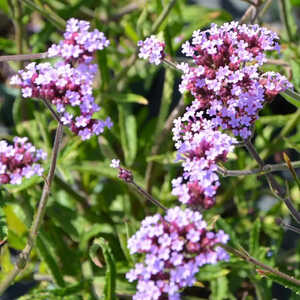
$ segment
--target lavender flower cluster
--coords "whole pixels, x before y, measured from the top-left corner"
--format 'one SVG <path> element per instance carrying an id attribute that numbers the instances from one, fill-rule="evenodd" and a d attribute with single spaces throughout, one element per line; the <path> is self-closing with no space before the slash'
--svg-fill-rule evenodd
<path id="1" fill-rule="evenodd" d="M 215 203 L 215 199 L 216 191 L 220 185 L 217 173 L 217 162 L 226 162 L 227 154 L 233 151 L 236 140 L 228 135 L 220 132 L 214 128 L 212 122 L 204 118 L 202 110 L 197 112 L 197 103 L 194 102 L 187 110 L 185 114 L 174 122 L 173 135 L 173 139 L 176 141 L 175 146 L 177 149 L 177 160 L 182 160 L 183 172 L 182 176 L 172 180 L 172 194 L 178 196 L 179 201 L 197 208 L 210 209 Z"/>
<path id="2" fill-rule="evenodd" d="M 22 90 L 22 96 L 25 98 L 33 97 L 43 99 L 56 106 L 57 111 L 63 124 L 69 126 L 74 133 L 80 136 L 82 140 L 88 139 L 92 136 L 101 134 L 105 127 L 111 128 L 112 124 L 109 116 L 105 121 L 94 119 L 92 115 L 100 109 L 96 103 L 92 94 L 92 88 L 93 80 L 97 71 L 97 65 L 90 63 L 96 50 L 101 50 L 108 46 L 109 42 L 105 37 L 103 33 L 95 29 L 93 32 L 89 32 L 89 22 L 77 20 L 73 18 L 67 22 L 66 32 L 64 33 L 65 40 L 61 41 L 59 45 L 53 45 L 48 49 L 48 57 L 58 56 L 62 56 L 65 60 L 57 62 L 53 67 L 50 63 L 42 63 L 38 64 L 32 63 L 26 66 L 25 70 L 20 70 L 17 75 L 11 77 L 11 83 L 20 86 Z"/>
<path id="3" fill-rule="evenodd" d="M 42 149 L 37 149 L 29 142 L 27 137 L 22 138 L 18 137 L 14 137 L 14 145 L 10 145 L 4 140 L 0 141 L 0 184 L 20 184 L 23 178 L 29 178 L 35 175 L 41 176 L 44 170 L 38 162 L 46 159 L 47 155 Z"/>
<path id="4" fill-rule="evenodd" d="M 267 101 L 271 101 L 277 94 L 292 86 L 284 76 L 274 72 L 261 73 L 259 67 L 266 62 L 266 51 L 279 50 L 278 37 L 276 33 L 257 25 L 240 25 L 236 22 L 224 23 L 220 28 L 213 23 L 209 30 L 202 31 L 198 30 L 193 33 L 192 43 L 187 42 L 183 44 L 182 51 L 187 57 L 191 57 L 193 62 L 192 66 L 186 63 L 182 63 L 177 66 L 183 73 L 181 83 L 179 87 L 180 92 L 189 91 L 197 101 L 199 110 L 205 110 L 215 126 L 224 129 L 230 129 L 235 136 L 239 136 L 245 139 L 251 135 L 251 128 L 258 116 L 259 111 Z M 140 51 L 144 58 L 149 58 L 155 53 L 157 62 L 161 61 L 165 55 L 157 56 L 161 48 L 155 39 L 151 37 L 152 42 L 148 41 L 152 46 L 148 48 L 141 47 Z"/>
<path id="5" fill-rule="evenodd" d="M 141 299 L 155 300 L 158 299 L 180 299 L 179 290 L 184 287 L 193 285 L 196 281 L 195 276 L 201 266 L 208 264 L 214 264 L 221 260 L 228 260 L 229 256 L 222 248 L 216 245 L 216 243 L 226 243 L 229 238 L 222 230 L 215 232 L 207 230 L 207 225 L 200 213 L 187 209 L 183 210 L 178 207 L 175 207 L 168 210 L 163 218 L 160 214 L 147 217 L 142 221 L 141 227 L 137 233 L 129 239 L 128 244 L 131 254 L 138 253 L 146 254 L 144 263 L 137 263 L 133 269 L 125 275 L 129 281 L 133 281 L 138 280 L 137 288 L 137 292 L 133 297 L 134 300 Z"/>
<path id="6" fill-rule="evenodd" d="M 202 32 L 198 30 L 193 33 L 192 43 L 187 41 L 183 46 L 182 51 L 186 56 L 191 57 L 195 65 L 191 67 L 184 63 L 178 66 L 183 72 L 180 92 L 189 91 L 198 101 L 199 109 L 206 110 L 214 125 L 226 129 L 230 129 L 235 135 L 247 139 L 251 134 L 251 127 L 258 117 L 258 113 L 266 101 L 272 100 L 274 96 L 292 86 L 285 77 L 277 73 L 263 74 L 258 68 L 266 62 L 266 51 L 279 50 L 278 37 L 276 33 L 257 25 L 240 25 L 236 22 L 231 22 L 219 27 L 213 23 L 210 29 Z"/>
<path id="7" fill-rule="evenodd" d="M 138 45 L 140 48 L 139 53 L 139 57 L 144 59 L 149 60 L 150 63 L 157 65 L 161 63 L 165 55 L 164 51 L 165 47 L 164 43 L 159 41 L 154 35 L 151 36 L 145 39 L 145 41 L 140 41 L 139 40 Z"/>

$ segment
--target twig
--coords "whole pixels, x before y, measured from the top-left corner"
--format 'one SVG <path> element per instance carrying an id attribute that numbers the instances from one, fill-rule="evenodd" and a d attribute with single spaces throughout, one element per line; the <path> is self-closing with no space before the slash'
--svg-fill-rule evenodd
<path id="1" fill-rule="evenodd" d="M 229 246 L 225 244 L 219 243 L 215 244 L 221 247 L 227 251 L 239 257 L 244 260 L 257 266 L 269 272 L 295 284 L 299 286 L 300 286 L 300 280 L 298 280 L 293 277 L 279 271 L 257 260 L 248 254 L 245 250 L 241 251 L 240 251 Z"/>
<path id="2" fill-rule="evenodd" d="M 42 99 L 42 100 L 45 105 L 50 111 L 53 117 L 61 124 L 62 124 L 61 119 L 60 121 L 60 117 L 52 107 L 50 103 L 45 99 Z"/>
<path id="3" fill-rule="evenodd" d="M 147 192 L 137 184 L 136 185 L 135 181 L 131 181 L 133 182 L 130 182 L 137 190 L 140 194 L 144 196 L 146 199 L 150 201 L 155 205 L 159 207 L 165 211 L 167 210 L 167 208 L 157 200 L 154 198 Z"/>
<path id="4" fill-rule="evenodd" d="M 285 195 L 286 193 L 284 189 L 279 185 L 274 176 L 270 173 L 265 173 L 264 176 L 266 177 L 269 184 L 271 190 L 274 194 L 276 196 L 280 199 L 284 201 L 284 202 L 288 208 L 291 214 L 298 223 L 300 223 L 300 214 L 295 208 L 290 198 Z M 261 171 L 263 171 L 263 170 L 265 166 L 263 161 L 260 157 L 253 145 L 250 139 L 249 139 L 245 141 L 245 146 L 250 154 L 255 159 L 258 164 Z"/>
<path id="5" fill-rule="evenodd" d="M 48 57 L 47 51 L 43 53 L 30 54 L 26 54 L 10 55 L 0 56 L 0 62 L 13 61 L 23 61 L 37 59 L 43 59 Z"/>
<path id="6" fill-rule="evenodd" d="M 59 122 L 56 132 L 52 154 L 51 162 L 50 167 L 47 178 L 47 182 L 44 183 L 43 189 L 38 208 L 36 215 L 34 217 L 33 223 L 31 227 L 27 243 L 25 247 L 19 256 L 17 260 L 16 264 L 14 268 L 8 276 L 1 282 L 0 287 L 0 296 L 7 289 L 19 273 L 25 268 L 29 258 L 32 249 L 35 243 L 40 227 L 42 223 L 51 186 L 55 172 L 58 153 L 63 133 L 63 126 Z"/>
<path id="7" fill-rule="evenodd" d="M 300 229 L 291 225 L 284 223 L 282 219 L 278 218 L 276 219 L 276 223 L 284 228 L 284 229 L 292 231 L 298 234 L 300 234 Z"/>
<path id="8" fill-rule="evenodd" d="M 176 64 L 170 60 L 166 58 L 163 59 L 163 63 L 164 63 L 168 66 L 177 71 L 183 72 L 180 70 L 179 70 Z"/>
<path id="9" fill-rule="evenodd" d="M 264 175 L 268 173 L 279 171 L 284 171 L 289 169 L 286 164 L 287 163 L 281 163 L 279 164 L 268 164 L 264 165 L 263 169 L 259 168 L 252 169 L 248 170 L 229 170 L 225 168 L 222 166 L 218 166 L 218 170 L 217 170 L 223 177 L 238 176 L 253 175 L 257 174 L 260 175 Z M 292 167 L 295 168 L 300 168 L 300 161 L 296 161 L 291 163 Z"/>

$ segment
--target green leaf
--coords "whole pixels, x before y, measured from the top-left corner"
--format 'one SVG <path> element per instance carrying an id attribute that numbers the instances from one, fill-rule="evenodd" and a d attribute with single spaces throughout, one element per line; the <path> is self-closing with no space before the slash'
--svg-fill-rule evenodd
<path id="1" fill-rule="evenodd" d="M 27 233 L 27 228 L 26 226 L 20 218 L 15 213 L 13 205 L 8 205 L 4 207 L 3 210 L 6 216 L 6 220 L 9 231 L 11 231 L 15 233 L 19 236 L 22 236 L 26 231 Z"/>
<path id="2" fill-rule="evenodd" d="M 284 92 L 280 93 L 288 102 L 292 104 L 298 108 L 300 107 L 300 95 L 289 89 L 288 89 Z"/>
<path id="3" fill-rule="evenodd" d="M 64 206 L 56 202 L 56 203 L 47 208 L 47 215 L 49 215 L 55 223 L 75 241 L 79 241 L 79 235 L 78 231 L 74 225 L 73 226 L 72 222 L 77 216 L 76 212 L 67 207 Z"/>
<path id="4" fill-rule="evenodd" d="M 97 51 L 97 58 L 101 76 L 101 90 L 105 90 L 108 87 L 109 83 L 109 70 L 107 64 L 107 51 L 108 50 L 104 49 L 101 51 Z"/>
<path id="5" fill-rule="evenodd" d="M 213 300 L 219 300 L 228 299 L 228 292 L 229 294 L 228 287 L 228 279 L 225 277 L 219 277 L 211 282 L 211 292 L 210 299 Z"/>
<path id="6" fill-rule="evenodd" d="M 260 275 L 261 275 L 265 276 L 273 281 L 274 281 L 287 288 L 288 288 L 293 291 L 297 294 L 300 295 L 300 283 L 299 285 L 291 281 L 278 276 L 278 275 L 273 274 L 263 270 L 261 270 L 259 271 Z"/>
<path id="7" fill-rule="evenodd" d="M 127 166 L 131 166 L 133 163 L 135 159 L 137 152 L 137 129 L 136 120 L 134 116 L 131 112 L 128 106 L 124 105 L 120 105 L 118 106 L 119 110 L 119 121 L 121 137 L 122 148 L 124 152 L 125 162 Z"/>
<path id="8" fill-rule="evenodd" d="M 197 275 L 196 276 L 198 281 L 209 281 L 222 277 L 226 276 L 230 271 L 231 270 L 223 268 L 221 264 L 216 264 L 218 265 L 208 265 L 201 267 L 201 269 Z"/>
<path id="9" fill-rule="evenodd" d="M 261 223 L 259 218 L 257 218 L 250 233 L 249 250 L 250 254 L 254 256 L 256 258 L 259 250 L 259 239 L 261 227 Z"/>
<path id="10" fill-rule="evenodd" d="M 48 247 L 40 234 L 37 238 L 36 243 L 38 250 L 39 253 L 44 262 L 46 263 L 55 281 L 59 286 L 64 287 L 65 283 L 62 275 L 57 263 L 54 258 Z"/>
<path id="11" fill-rule="evenodd" d="M 148 100 L 142 96 L 137 94 L 131 93 L 125 93 L 111 92 L 113 93 L 105 94 L 106 93 L 102 94 L 104 96 L 115 101 L 117 103 L 136 103 L 144 105 L 146 105 L 148 104 Z"/>
<path id="12" fill-rule="evenodd" d="M 116 270 L 114 257 L 108 243 L 105 239 L 101 238 L 99 238 L 94 240 L 93 244 L 90 249 L 90 256 L 93 262 L 96 262 L 97 266 L 98 264 L 98 253 L 99 249 L 102 249 L 102 251 L 106 264 L 106 274 L 105 278 L 104 297 L 105 300 L 115 300 L 116 298 L 115 292 L 116 288 Z"/>

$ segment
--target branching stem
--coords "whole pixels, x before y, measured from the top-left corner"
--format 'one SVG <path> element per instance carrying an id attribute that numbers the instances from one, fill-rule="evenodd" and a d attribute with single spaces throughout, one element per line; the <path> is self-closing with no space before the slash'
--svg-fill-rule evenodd
<path id="1" fill-rule="evenodd" d="M 236 256 L 237 256 L 246 261 L 252 264 L 261 268 L 266 271 L 271 273 L 295 284 L 299 286 L 300 286 L 300 280 L 296 279 L 293 277 L 279 271 L 259 261 L 248 254 L 245 250 L 241 251 L 233 248 L 228 245 L 219 243 L 216 245 L 219 246 Z"/>
<path id="2" fill-rule="evenodd" d="M 269 184 L 271 190 L 275 196 L 284 201 L 284 202 L 288 208 L 291 214 L 297 222 L 298 223 L 300 223 L 300 214 L 296 209 L 293 204 L 290 198 L 285 195 L 286 193 L 284 189 L 279 185 L 274 176 L 270 173 L 265 173 L 264 176 L 266 177 Z M 253 145 L 250 139 L 246 140 L 245 141 L 245 146 L 250 154 L 255 160 L 258 164 L 261 171 L 263 171 L 265 167 L 263 160 L 260 157 Z"/>
<path id="3" fill-rule="evenodd" d="M 59 148 L 61 141 L 63 133 L 63 126 L 60 122 L 56 131 L 51 160 L 50 167 L 48 174 L 47 179 L 44 184 L 43 189 L 38 208 L 36 215 L 34 217 L 32 225 L 30 230 L 28 239 L 25 247 L 19 256 L 17 260 L 16 264 L 14 268 L 8 276 L 1 282 L 0 287 L 0 295 L 9 287 L 16 277 L 26 266 L 28 262 L 31 251 L 34 245 L 41 225 L 45 214 L 46 206 L 51 186 L 55 172 L 58 153 L 59 153 Z"/>

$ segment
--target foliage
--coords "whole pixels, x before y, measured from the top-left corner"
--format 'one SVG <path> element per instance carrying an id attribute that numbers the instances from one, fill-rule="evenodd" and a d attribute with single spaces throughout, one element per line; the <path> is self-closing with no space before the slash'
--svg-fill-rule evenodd
<path id="1" fill-rule="evenodd" d="M 129 254 L 126 242 L 137 230 L 141 220 L 146 216 L 160 211 L 117 177 L 117 171 L 109 167 L 111 159 L 119 157 L 123 166 L 132 170 L 136 183 L 149 192 L 166 207 L 171 207 L 178 201 L 171 193 L 171 181 L 179 172 L 170 131 L 164 130 L 168 117 L 179 101 L 178 88 L 179 75 L 176 71 L 154 66 L 137 58 L 136 42 L 154 33 L 166 40 L 166 52 L 180 61 L 179 47 L 190 38 L 193 30 L 206 28 L 211 23 L 221 24 L 234 18 L 229 11 L 208 8 L 182 0 L 121 1 L 59 0 L 33 1 L 1 0 L 0 7 L 3 21 L 16 28 L 13 32 L 1 25 L 4 33 L 0 39 L 1 55 L 45 52 L 50 45 L 59 41 L 67 19 L 72 17 L 88 20 L 109 38 L 111 46 L 97 54 L 96 62 L 100 70 L 94 88 L 95 101 L 103 108 L 97 114 L 98 119 L 111 116 L 114 126 L 100 137 L 82 141 L 69 130 L 65 130 L 55 176 L 42 227 L 26 268 L 17 278 L 16 282 L 31 281 L 36 285 L 19 299 L 127 299 L 135 293 L 135 285 L 126 281 L 125 274 L 137 262 L 137 258 Z M 208 223 L 216 223 L 217 229 L 222 229 L 231 237 L 229 244 L 237 248 L 247 249 L 250 255 L 262 262 L 294 277 L 299 278 L 300 247 L 298 234 L 283 230 L 275 221 L 277 217 L 292 222 L 287 207 L 270 192 L 267 181 L 261 176 L 223 177 L 215 206 L 203 213 Z M 280 71 L 292 80 L 295 90 L 279 96 L 260 113 L 261 117 L 256 123 L 254 144 L 261 157 L 270 164 L 282 162 L 281 153 L 285 150 L 293 162 L 299 160 L 300 126 L 299 94 L 300 90 L 300 53 L 293 14 L 289 14 L 289 19 L 282 33 L 282 55 L 275 55 L 265 69 Z M 284 299 L 296 299 L 296 287 L 269 273 L 257 272 L 255 267 L 232 255 L 230 261 L 204 267 L 198 275 L 195 287 L 183 291 L 184 299 L 273 299 L 277 286 L 274 281 L 291 288 L 294 292 L 282 291 Z M 24 248 L 42 190 L 43 178 L 33 177 L 25 180 L 21 185 L 2 185 L 0 193 L 0 282 L 13 270 L 16 252 Z M 27 136 L 36 147 L 44 149 L 50 158 L 56 124 L 47 108 L 41 102 L 21 99 L 18 90 L 8 85 L 8 78 L 21 67 L 23 62 L 9 62 L 1 67 L 1 137 L 11 141 L 14 136 Z M 256 164 L 243 148 L 237 148 L 224 165 L 231 170 L 254 169 Z M 293 203 L 300 208 L 300 194 L 298 184 L 289 171 L 280 171 L 274 174 L 282 186 L 287 185 Z M 299 1 L 286 1 L 289 10 L 299 9 Z M 168 12 L 166 8 L 171 1 L 175 3 Z M 190 104 L 191 98 L 185 95 L 185 104 Z"/>

